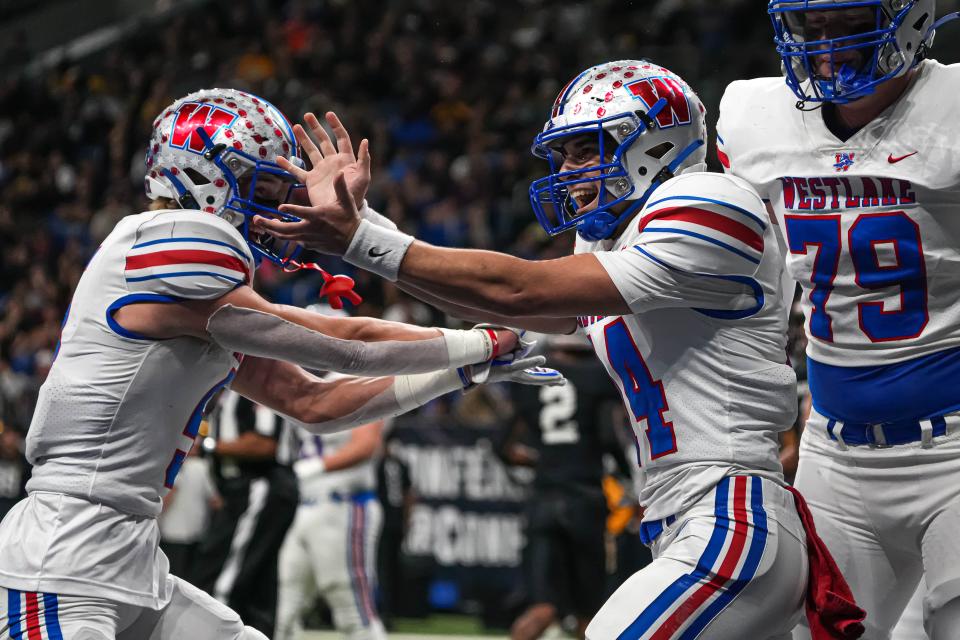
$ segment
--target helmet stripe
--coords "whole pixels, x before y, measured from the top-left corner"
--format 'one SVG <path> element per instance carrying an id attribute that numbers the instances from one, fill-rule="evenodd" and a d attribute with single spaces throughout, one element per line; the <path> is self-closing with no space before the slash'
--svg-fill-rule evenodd
<path id="1" fill-rule="evenodd" d="M 570 92 L 575 84 L 584 76 L 593 70 L 593 67 L 582 72 L 569 82 L 560 92 L 554 104 L 554 108 L 551 117 L 555 117 L 563 113 L 564 106 L 563 106 L 568 97 Z"/>

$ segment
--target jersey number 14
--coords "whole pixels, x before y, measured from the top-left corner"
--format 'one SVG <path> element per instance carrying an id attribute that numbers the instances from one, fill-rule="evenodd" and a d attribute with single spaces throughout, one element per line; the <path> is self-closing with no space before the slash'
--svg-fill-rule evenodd
<path id="1" fill-rule="evenodd" d="M 651 460 L 677 452 L 677 445 L 673 424 L 665 419 L 664 415 L 669 408 L 661 381 L 653 379 L 644 361 L 624 320 L 621 318 L 604 326 L 605 341 L 608 361 L 620 379 L 626 402 L 638 425 L 645 421 L 646 425 L 645 433 L 649 446 Z"/>

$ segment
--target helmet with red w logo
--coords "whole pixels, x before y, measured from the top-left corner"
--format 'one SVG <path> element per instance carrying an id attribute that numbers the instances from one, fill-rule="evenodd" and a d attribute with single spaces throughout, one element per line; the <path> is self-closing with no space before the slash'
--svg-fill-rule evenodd
<path id="1" fill-rule="evenodd" d="M 680 172 L 693 168 L 704 168 L 706 136 L 705 109 L 696 94 L 679 76 L 650 62 L 626 60 L 605 63 L 583 71 L 563 88 L 555 101 L 550 118 L 535 139 L 532 152 L 550 163 L 550 175 L 532 182 L 530 189 L 531 203 L 544 229 L 552 235 L 577 226 L 580 235 L 589 240 L 609 238 L 622 221 L 635 213 L 658 186 Z M 593 135 L 599 152 L 600 164 L 563 171 L 563 145 L 574 137 Z M 589 204 L 579 206 L 571 191 L 592 191 L 596 195 Z"/>
<path id="2" fill-rule="evenodd" d="M 245 92 L 231 89 L 212 89 L 198 91 L 177 100 L 155 119 L 146 161 L 145 191 L 149 199 L 170 198 L 186 209 L 195 209 L 218 215 L 239 228 L 256 256 L 265 257 L 286 267 L 299 252 L 276 246 L 271 239 L 251 236 L 250 222 L 253 215 L 296 221 L 295 217 L 280 212 L 277 207 L 285 201 L 295 181 L 292 175 L 278 166 L 274 159 L 281 155 L 299 164 L 297 144 L 288 120 L 269 102 Z"/>

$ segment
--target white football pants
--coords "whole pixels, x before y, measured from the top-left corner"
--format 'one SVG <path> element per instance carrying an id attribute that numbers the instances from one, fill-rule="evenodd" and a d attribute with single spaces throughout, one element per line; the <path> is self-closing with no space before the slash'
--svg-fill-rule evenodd
<path id="1" fill-rule="evenodd" d="M 46 640 L 182 640 L 195 638 L 209 640 L 267 640 L 266 636 L 251 627 L 245 627 L 235 612 L 209 595 L 186 582 L 169 575 L 168 580 L 173 582 L 171 600 L 162 610 L 155 610 L 93 597 L 26 592 L 0 587 L 0 640 L 23 640 L 39 638 Z"/>
<path id="2" fill-rule="evenodd" d="M 663 522 L 663 532 L 650 544 L 655 561 L 629 578 L 607 601 L 587 627 L 587 640 L 676 640 L 698 638 L 714 640 L 787 640 L 802 614 L 808 574 L 805 532 L 796 510 L 793 495 L 773 481 L 754 476 L 728 476 L 689 510 Z"/>
<path id="3" fill-rule="evenodd" d="M 890 447 L 849 446 L 845 449 L 826 435 L 827 419 L 813 410 L 802 437 L 796 486 L 806 498 L 818 530 L 850 586 L 857 603 L 867 612 L 865 639 L 887 640 L 925 573 L 926 588 L 922 598 L 923 618 L 933 640 L 957 640 L 960 630 L 938 638 L 930 632 L 932 619 L 950 602 L 960 597 L 960 434 L 955 417 L 947 417 L 948 435 L 935 438 L 927 449 L 918 442 Z M 916 638 L 916 628 L 907 636 L 907 619 L 895 638 Z M 798 629 L 793 636 L 798 640 L 810 638 L 806 629 Z"/>
<path id="4" fill-rule="evenodd" d="M 335 628 L 350 640 L 380 640 L 387 637 L 374 605 L 375 569 L 375 556 L 382 520 L 382 509 L 374 497 L 362 500 L 347 498 L 341 501 L 325 500 L 300 506 L 280 552 L 276 640 L 294 640 L 299 632 L 302 614 L 318 594 L 331 609 Z"/>

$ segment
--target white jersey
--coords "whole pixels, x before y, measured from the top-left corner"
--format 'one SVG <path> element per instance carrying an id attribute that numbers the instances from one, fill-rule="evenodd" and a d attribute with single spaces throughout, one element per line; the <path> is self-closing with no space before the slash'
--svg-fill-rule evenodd
<path id="1" fill-rule="evenodd" d="M 920 63 L 913 83 L 894 105 L 844 142 L 827 129 L 820 110 L 798 111 L 795 98 L 781 77 L 734 82 L 728 87 L 721 104 L 718 151 L 729 172 L 750 182 L 774 209 L 785 244 L 788 271 L 803 286 L 811 388 L 817 410 L 834 420 L 874 423 L 934 417 L 960 409 L 955 383 L 960 365 L 960 227 L 960 125 L 956 117 L 960 92 L 960 65 L 944 66 L 932 60 Z"/>
<path id="2" fill-rule="evenodd" d="M 301 499 L 304 503 L 329 500 L 333 496 L 337 499 L 347 499 L 358 494 L 375 491 L 376 473 L 373 457 L 352 466 L 334 471 L 319 471 L 313 462 L 342 448 L 352 438 L 352 430 L 323 434 L 313 434 L 298 425 L 297 429 L 301 440 L 298 457 L 292 466 L 298 477 Z"/>
<path id="3" fill-rule="evenodd" d="M 640 496 L 646 520 L 661 519 L 687 509 L 728 474 L 756 472 L 781 481 L 777 433 L 790 427 L 796 414 L 795 377 L 785 355 L 787 309 L 781 293 L 784 267 L 761 199 L 747 183 L 723 174 L 693 173 L 674 178 L 657 189 L 639 215 L 616 240 L 588 243 L 578 236 L 577 253 L 594 252 L 634 314 L 618 317 L 586 317 L 579 320 L 623 397 L 634 427 L 642 476 Z"/>
<path id="4" fill-rule="evenodd" d="M 27 457 L 35 467 L 27 488 L 30 495 L 62 495 L 42 507 L 54 520 L 37 517 L 39 506 L 25 499 L 0 526 L 0 584 L 18 589 L 100 596 L 148 606 L 159 606 L 166 564 L 156 547 L 158 513 L 199 429 L 203 409 L 216 390 L 231 381 L 241 357 L 207 341 L 190 337 L 154 340 L 122 328 L 113 315 L 127 304 L 215 298 L 252 279 L 256 263 L 245 241 L 235 229 L 219 217 L 194 211 L 168 210 L 124 217 L 103 243 L 80 279 L 66 318 L 56 359 L 40 392 L 27 440 Z M 74 526 L 59 527 L 57 509 L 64 510 L 58 517 L 82 518 L 88 529 L 114 527 L 124 535 L 93 536 Z M 106 556 L 117 560 L 88 568 L 74 558 Z M 115 562 L 127 563 L 121 571 Z"/>

